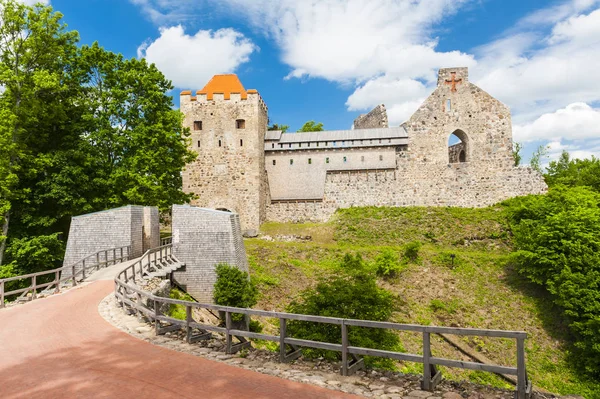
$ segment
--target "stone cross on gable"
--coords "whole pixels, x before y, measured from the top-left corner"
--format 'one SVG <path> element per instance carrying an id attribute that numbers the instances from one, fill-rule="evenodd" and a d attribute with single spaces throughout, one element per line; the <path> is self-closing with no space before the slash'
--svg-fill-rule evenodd
<path id="1" fill-rule="evenodd" d="M 456 86 L 457 83 L 462 83 L 462 79 L 456 79 L 456 72 L 451 72 L 451 80 L 445 80 L 445 84 L 451 85 L 451 92 L 455 92 L 457 91 Z"/>

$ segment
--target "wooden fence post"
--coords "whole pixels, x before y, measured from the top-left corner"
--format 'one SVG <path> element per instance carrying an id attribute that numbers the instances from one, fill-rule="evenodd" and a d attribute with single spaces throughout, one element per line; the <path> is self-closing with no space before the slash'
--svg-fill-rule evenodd
<path id="1" fill-rule="evenodd" d="M 55 276 L 55 285 L 56 283 L 55 289 L 55 293 L 59 293 L 60 291 L 60 271 L 56 271 Z"/>
<path id="2" fill-rule="evenodd" d="M 123 262 L 123 247 L 121 247 L 120 250 L 120 262 Z"/>
<path id="3" fill-rule="evenodd" d="M 83 259 L 82 264 L 82 280 L 85 280 L 86 278 L 86 268 L 85 259 Z"/>
<path id="4" fill-rule="evenodd" d="M 36 299 L 37 281 L 37 277 L 35 274 L 32 278 L 32 285 L 31 287 L 33 291 L 32 292 L 31 300 L 32 300 Z"/>
<path id="5" fill-rule="evenodd" d="M 100 259 L 99 252 L 96 253 L 96 258 L 97 270 L 100 270 Z"/>
<path id="6" fill-rule="evenodd" d="M 76 277 L 75 275 L 76 267 L 75 269 L 75 265 L 76 264 L 72 265 L 72 285 L 75 286 L 77 285 Z"/>
<path id="7" fill-rule="evenodd" d="M 281 318 L 280 321 L 280 362 L 284 363 L 286 359 L 286 353 L 285 338 L 287 334 L 286 318 Z"/>
<path id="8" fill-rule="evenodd" d="M 232 324 L 231 315 L 229 311 L 226 311 L 226 354 L 231 354 L 232 338 L 230 334 L 231 324 Z"/>
<path id="9" fill-rule="evenodd" d="M 517 399 L 526 399 L 527 383 L 527 376 L 525 364 L 524 338 L 517 338 Z"/>
<path id="10" fill-rule="evenodd" d="M 0 309 L 5 307 L 4 301 L 5 293 L 4 295 L 5 289 L 5 285 L 4 281 L 0 281 Z"/>
<path id="11" fill-rule="evenodd" d="M 341 371 L 343 376 L 347 376 L 348 374 L 348 354 L 347 350 L 348 346 L 348 338 L 347 325 L 345 324 L 345 320 L 342 320 L 341 328 L 342 338 L 342 369 Z"/>
<path id="12" fill-rule="evenodd" d="M 155 331 L 155 335 L 157 336 L 159 335 L 160 327 L 160 321 L 158 320 L 159 312 L 158 307 L 159 309 L 158 301 L 156 300 L 154 300 L 154 311 Z"/>
<path id="13" fill-rule="evenodd" d="M 190 305 L 186 305 L 186 340 L 188 344 L 192 343 L 192 329 L 190 326 L 190 324 L 192 320 L 192 309 Z"/>
<path id="14" fill-rule="evenodd" d="M 430 332 L 423 332 L 423 367 L 424 369 L 423 373 L 422 390 L 426 390 L 428 391 L 432 390 L 431 377 L 430 356 L 431 358 L 430 339 Z"/>

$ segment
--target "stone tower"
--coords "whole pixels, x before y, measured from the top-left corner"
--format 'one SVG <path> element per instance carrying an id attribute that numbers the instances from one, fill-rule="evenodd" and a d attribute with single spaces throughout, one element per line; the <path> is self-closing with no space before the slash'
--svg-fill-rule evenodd
<path id="1" fill-rule="evenodd" d="M 265 209 L 267 198 L 267 182 L 264 155 L 264 139 L 268 124 L 267 108 L 264 101 L 256 90 L 246 90 L 235 74 L 215 75 L 206 86 L 193 97 L 190 91 L 181 92 L 180 107 L 185 117 L 184 123 L 191 131 L 191 149 L 199 154 L 197 159 L 186 167 L 183 173 L 183 188 L 185 192 L 196 194 L 198 198 L 191 203 L 202 207 L 235 212 L 240 215 L 243 232 L 257 230 L 265 218 Z"/>

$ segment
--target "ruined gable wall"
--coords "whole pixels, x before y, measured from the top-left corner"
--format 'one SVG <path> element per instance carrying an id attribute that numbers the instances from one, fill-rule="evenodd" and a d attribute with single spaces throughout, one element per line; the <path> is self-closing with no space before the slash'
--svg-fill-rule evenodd
<path id="1" fill-rule="evenodd" d="M 379 128 L 385 128 L 389 127 L 388 122 L 387 112 L 384 104 L 380 104 L 373 109 L 369 113 L 362 115 L 355 119 L 354 124 L 354 129 Z"/>

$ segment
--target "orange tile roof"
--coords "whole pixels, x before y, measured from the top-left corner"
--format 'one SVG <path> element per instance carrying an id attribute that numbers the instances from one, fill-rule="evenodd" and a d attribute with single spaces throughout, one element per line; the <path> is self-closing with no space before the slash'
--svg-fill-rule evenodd
<path id="1" fill-rule="evenodd" d="M 240 93 L 242 99 L 247 99 L 247 92 L 257 92 L 252 90 L 246 91 L 236 74 L 225 74 L 223 75 L 215 75 L 207 84 L 203 89 L 198 91 L 197 94 L 207 94 L 207 100 L 213 100 L 213 93 L 220 93 L 224 94 L 224 99 L 229 100 L 231 93 Z"/>

